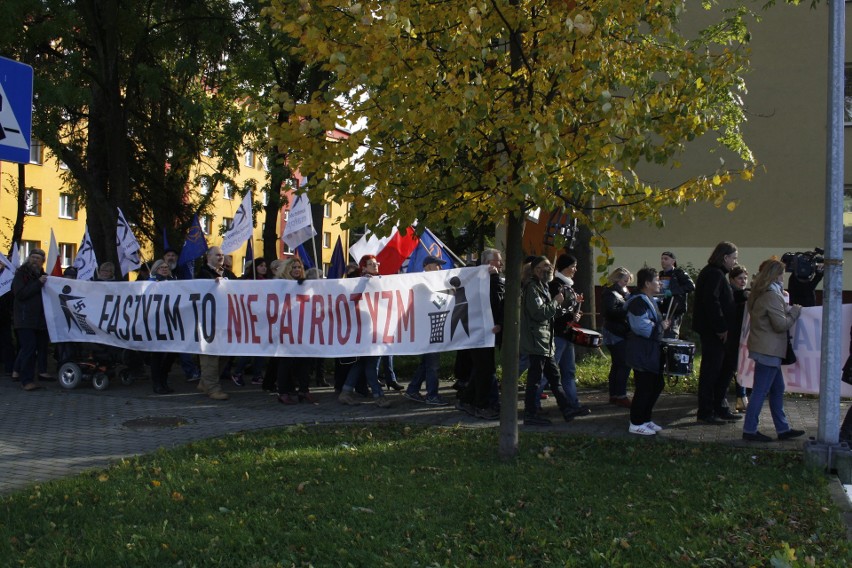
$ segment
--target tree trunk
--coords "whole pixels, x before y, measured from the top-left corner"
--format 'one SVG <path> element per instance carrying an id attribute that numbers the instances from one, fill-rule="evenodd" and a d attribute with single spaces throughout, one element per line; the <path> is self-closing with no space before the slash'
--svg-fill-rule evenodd
<path id="1" fill-rule="evenodd" d="M 26 199 L 25 164 L 18 164 L 17 210 L 9 252 L 9 258 L 11 259 L 14 245 L 20 245 L 22 237 L 25 217 Z"/>
<path id="2" fill-rule="evenodd" d="M 517 408 L 519 356 L 519 329 L 521 298 L 521 268 L 523 260 L 523 239 L 525 215 L 521 212 L 509 214 L 506 219 L 506 265 L 505 269 L 506 287 L 504 306 L 503 339 L 501 350 L 502 379 L 501 384 L 501 412 L 499 438 L 499 457 L 504 460 L 509 460 L 517 456 L 519 449 L 518 420 Z"/>
<path id="3" fill-rule="evenodd" d="M 580 326 L 591 329 L 596 329 L 595 270 L 594 252 L 591 246 L 591 230 L 584 225 L 579 225 L 574 253 L 578 261 L 578 269 L 575 279 L 575 289 L 584 295 L 584 301 L 582 307 L 583 315 L 580 322 Z"/>

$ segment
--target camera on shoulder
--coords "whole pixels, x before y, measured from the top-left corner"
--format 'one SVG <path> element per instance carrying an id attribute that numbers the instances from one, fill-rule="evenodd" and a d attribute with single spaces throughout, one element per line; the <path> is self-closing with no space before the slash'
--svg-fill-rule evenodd
<path id="1" fill-rule="evenodd" d="M 814 251 L 794 252 L 787 252 L 782 255 L 781 260 L 785 265 L 785 271 L 793 274 L 797 280 L 804 282 L 812 280 L 816 274 L 818 268 L 817 265 L 824 263 L 824 250 L 815 246 Z"/>

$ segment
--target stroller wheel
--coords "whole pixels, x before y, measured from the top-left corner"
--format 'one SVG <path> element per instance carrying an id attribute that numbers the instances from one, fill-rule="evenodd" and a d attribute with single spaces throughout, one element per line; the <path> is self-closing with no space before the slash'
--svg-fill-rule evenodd
<path id="1" fill-rule="evenodd" d="M 106 373 L 99 372 L 94 375 L 92 379 L 93 385 L 96 390 L 105 390 L 109 385 L 109 379 Z"/>
<path id="2" fill-rule="evenodd" d="M 118 374 L 121 384 L 125 386 L 130 386 L 134 383 L 134 378 L 129 369 L 124 368 L 120 370 Z"/>
<path id="3" fill-rule="evenodd" d="M 82 379 L 83 374 L 80 366 L 73 362 L 67 362 L 62 364 L 58 372 L 58 379 L 61 386 L 67 389 L 73 389 L 77 387 Z"/>

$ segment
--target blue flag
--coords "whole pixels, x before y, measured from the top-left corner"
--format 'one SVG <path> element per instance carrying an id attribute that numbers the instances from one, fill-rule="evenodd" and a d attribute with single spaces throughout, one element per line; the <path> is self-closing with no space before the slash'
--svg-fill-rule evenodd
<path id="1" fill-rule="evenodd" d="M 162 240 L 163 250 L 167 250 L 171 248 L 169 245 L 167 234 L 167 230 L 165 226 L 163 226 L 162 231 Z"/>
<path id="2" fill-rule="evenodd" d="M 295 253 L 302 261 L 305 270 L 306 270 L 315 266 L 313 261 L 302 244 L 296 247 Z"/>
<path id="3" fill-rule="evenodd" d="M 245 276 L 247 272 L 252 271 L 251 277 L 252 278 L 256 278 L 256 275 L 253 271 L 254 270 L 253 263 L 254 258 L 253 253 L 252 239 L 248 239 L 246 243 L 246 250 L 243 265 L 243 275 Z"/>
<path id="4" fill-rule="evenodd" d="M 208 247 L 198 216 L 196 214 L 187 230 L 185 242 L 179 256 L 177 270 L 177 275 L 178 279 L 186 280 L 195 278 L 193 269 L 194 261 L 208 251 Z"/>
<path id="5" fill-rule="evenodd" d="M 338 279 L 344 276 L 346 269 L 346 263 L 342 247 L 342 242 L 340 236 L 339 236 L 333 251 L 329 268 L 328 273 L 326 277 L 330 279 Z"/>
<path id="6" fill-rule="evenodd" d="M 433 256 L 446 262 L 441 269 L 450 269 L 455 267 L 453 259 L 442 242 L 427 228 L 420 237 L 420 242 L 408 259 L 407 273 L 423 272 L 423 261 L 429 256 Z"/>

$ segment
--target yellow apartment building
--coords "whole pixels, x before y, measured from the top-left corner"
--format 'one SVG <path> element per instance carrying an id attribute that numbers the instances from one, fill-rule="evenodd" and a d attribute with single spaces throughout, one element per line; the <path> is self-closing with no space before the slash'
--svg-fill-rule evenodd
<path id="1" fill-rule="evenodd" d="M 26 208 L 23 236 L 20 248 L 22 259 L 34 248 L 48 249 L 52 227 L 57 241 L 63 267 L 72 264 L 85 231 L 86 213 L 66 190 L 61 177 L 64 166 L 35 140 L 31 148 L 30 163 L 25 166 Z M 222 241 L 222 227 L 229 227 L 242 200 L 237 189 L 253 181 L 257 188 L 267 184 L 268 167 L 266 158 L 247 149 L 241 157 L 240 170 L 234 177 L 234 183 L 221 183 L 213 187 L 208 176 L 215 172 L 202 161 L 198 169 L 199 186 L 187 189 L 189 197 L 214 191 L 211 212 L 199 217 L 209 245 L 219 245 Z M 321 249 L 316 252 L 326 274 L 338 236 L 342 241 L 344 252 L 348 251 L 349 234 L 339 226 L 346 218 L 347 209 L 344 205 L 328 201 L 322 204 L 322 225 L 314 228 L 320 237 Z M 18 164 L 0 161 L 0 249 L 5 253 L 10 250 L 12 230 L 17 209 L 16 190 L 18 186 Z M 252 243 L 255 257 L 262 255 L 262 217 L 257 214 Z M 245 247 L 227 256 L 236 274 L 241 276 L 245 262 Z M 151 261 L 153 243 L 144 241 L 141 235 L 137 235 L 143 250 L 143 260 Z M 278 214 L 276 233 L 280 236 L 286 224 L 287 206 Z M 281 193 L 288 194 L 302 179 L 297 171 L 295 178 Z M 279 239 L 279 257 L 291 256 L 292 252 Z M 252 199 L 266 203 L 267 198 L 263 192 Z M 169 243 L 178 249 L 182 242 Z"/>

